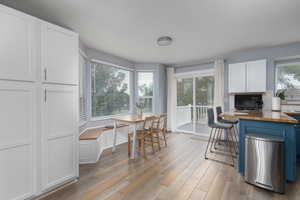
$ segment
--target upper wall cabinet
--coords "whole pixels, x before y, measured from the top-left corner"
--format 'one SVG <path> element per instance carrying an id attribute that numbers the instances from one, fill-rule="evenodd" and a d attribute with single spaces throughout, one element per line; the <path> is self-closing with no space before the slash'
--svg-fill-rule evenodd
<path id="1" fill-rule="evenodd" d="M 76 85 L 78 84 L 78 48 L 78 35 L 75 33 L 54 25 L 45 22 L 42 26 L 42 71 L 43 81 L 49 83 L 73 84 Z"/>
<path id="2" fill-rule="evenodd" d="M 229 67 L 229 93 L 236 93 L 257 92 L 265 92 L 266 90 L 266 60 L 257 60 L 259 61 L 254 61 L 242 63 L 230 64 Z"/>
<path id="3" fill-rule="evenodd" d="M 266 90 L 266 60 L 261 60 L 257 61 L 247 62 L 247 73 L 246 71 L 247 77 L 247 92 L 265 92 Z"/>
<path id="4" fill-rule="evenodd" d="M 38 43 L 39 34 L 38 29 L 38 23 L 36 19 L 27 15 L 17 11 L 0 5 L 0 22 L 1 26 L 0 31 L 0 79 L 17 80 L 34 81 L 36 77 L 35 75 L 36 65 L 36 55 Z"/>
<path id="5" fill-rule="evenodd" d="M 246 72 L 246 64 L 244 63 L 236 63 L 238 64 L 233 64 L 229 65 L 229 92 L 232 93 L 236 93 L 245 92 L 246 88 L 245 76 Z"/>

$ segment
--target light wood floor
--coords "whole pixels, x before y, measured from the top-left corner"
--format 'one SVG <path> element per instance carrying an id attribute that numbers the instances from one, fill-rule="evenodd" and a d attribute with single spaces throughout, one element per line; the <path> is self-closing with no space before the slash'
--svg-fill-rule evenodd
<path id="1" fill-rule="evenodd" d="M 295 183 L 288 184 L 286 195 L 280 195 L 246 184 L 241 176 L 232 167 L 211 161 L 205 160 L 203 154 L 205 149 L 206 141 L 194 136 L 176 133 L 168 134 L 168 147 L 158 151 L 153 155 L 150 148 L 147 161 L 141 157 L 135 161 L 128 161 L 126 144 L 118 146 L 116 153 L 111 153 L 111 150 L 105 151 L 99 162 L 94 165 L 82 165 L 80 168 L 80 180 L 76 183 L 69 186 L 42 199 L 45 200 L 99 200 L 103 199 L 112 200 L 181 200 L 241 200 L 245 199 L 250 200 L 265 200 L 269 199 L 276 200 L 293 200 L 300 199 L 300 180 Z"/>

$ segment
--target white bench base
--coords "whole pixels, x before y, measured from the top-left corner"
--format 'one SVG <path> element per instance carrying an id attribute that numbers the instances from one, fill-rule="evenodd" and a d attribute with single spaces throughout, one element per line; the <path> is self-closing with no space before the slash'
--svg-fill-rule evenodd
<path id="1" fill-rule="evenodd" d="M 79 147 L 80 154 L 79 159 L 79 163 L 82 164 L 93 164 L 98 162 L 102 153 L 105 149 L 111 148 L 113 145 L 113 130 L 105 130 L 97 139 L 93 140 L 80 140 Z M 127 125 L 126 127 L 122 127 L 117 129 L 117 145 L 124 144 L 122 143 L 127 143 L 129 127 Z"/>

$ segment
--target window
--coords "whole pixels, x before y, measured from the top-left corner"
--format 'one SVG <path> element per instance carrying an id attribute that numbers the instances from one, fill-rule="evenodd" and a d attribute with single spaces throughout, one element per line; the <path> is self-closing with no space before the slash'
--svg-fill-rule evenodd
<path id="1" fill-rule="evenodd" d="M 137 72 L 137 85 L 139 101 L 143 103 L 145 105 L 144 112 L 153 112 L 153 76 L 154 78 L 153 72 Z"/>
<path id="2" fill-rule="evenodd" d="M 85 58 L 81 55 L 79 57 L 79 93 L 79 105 L 80 117 L 80 121 L 83 122 L 87 120 L 86 117 L 86 100 L 85 89 L 86 83 L 85 85 L 86 75 L 86 68 L 87 62 Z"/>
<path id="3" fill-rule="evenodd" d="M 91 82 L 92 80 L 92 117 L 101 117 L 119 114 L 129 113 L 130 109 L 130 77 L 132 72 L 125 70 L 106 64 L 93 63 L 91 71 L 92 73 Z"/>
<path id="4" fill-rule="evenodd" d="M 300 62 L 296 63 L 291 63 L 279 64 L 277 65 L 276 80 L 276 89 L 278 90 L 282 89 L 286 89 L 286 97 L 287 101 L 295 101 L 293 100 L 299 101 L 300 99 Z"/>

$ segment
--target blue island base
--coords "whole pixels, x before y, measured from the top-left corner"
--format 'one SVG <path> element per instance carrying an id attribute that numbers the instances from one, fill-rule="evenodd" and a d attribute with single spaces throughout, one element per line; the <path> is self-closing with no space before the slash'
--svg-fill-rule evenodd
<path id="1" fill-rule="evenodd" d="M 287 181 L 295 181 L 297 177 L 297 166 L 296 141 L 295 124 L 287 123 L 270 122 L 264 121 L 247 120 L 241 119 L 239 125 L 239 172 L 244 176 L 245 164 L 245 136 L 250 133 L 254 133 L 267 135 L 274 136 L 278 136 L 283 138 L 285 146 L 285 175 Z"/>

